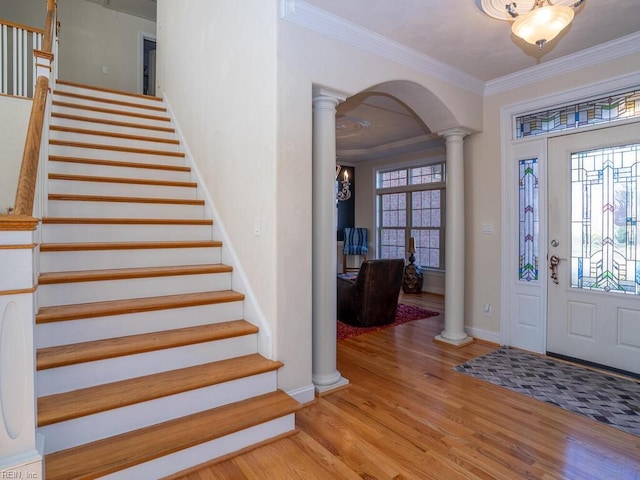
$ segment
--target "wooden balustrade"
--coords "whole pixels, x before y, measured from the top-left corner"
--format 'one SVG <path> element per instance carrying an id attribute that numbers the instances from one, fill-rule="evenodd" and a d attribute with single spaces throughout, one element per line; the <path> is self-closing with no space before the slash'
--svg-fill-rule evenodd
<path id="1" fill-rule="evenodd" d="M 14 209 L 12 214 L 26 216 L 32 216 L 36 189 L 38 166 L 40 158 L 40 150 L 46 109 L 47 97 L 49 89 L 49 76 L 41 75 L 37 77 L 34 93 L 32 109 L 28 126 L 27 134 L 18 183 Z M 43 50 L 34 52 L 34 56 L 40 63 L 44 58 L 53 61 L 53 55 L 52 51 L 57 30 L 55 19 L 55 0 L 47 0 L 47 15 L 43 46 Z M 47 68 L 50 75 L 51 70 L 50 66 L 37 63 L 37 72 L 41 71 L 41 67 Z"/>

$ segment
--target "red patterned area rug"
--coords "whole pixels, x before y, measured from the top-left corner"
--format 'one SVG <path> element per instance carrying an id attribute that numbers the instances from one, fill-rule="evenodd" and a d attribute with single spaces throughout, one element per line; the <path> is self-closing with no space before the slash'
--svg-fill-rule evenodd
<path id="1" fill-rule="evenodd" d="M 379 326 L 369 327 L 357 327 L 346 324 L 338 320 L 337 323 L 337 339 L 342 340 L 367 333 L 369 333 L 403 324 L 412 321 L 439 315 L 439 312 L 430 311 L 417 307 L 405 305 L 400 303 L 399 302 L 396 313 L 396 319 L 393 323 Z"/>

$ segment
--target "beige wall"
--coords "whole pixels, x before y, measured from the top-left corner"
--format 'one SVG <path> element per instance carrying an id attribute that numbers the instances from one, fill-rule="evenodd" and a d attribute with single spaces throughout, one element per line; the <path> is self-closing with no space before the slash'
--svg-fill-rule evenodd
<path id="1" fill-rule="evenodd" d="M 27 26 L 43 29 L 45 24 L 47 9 L 46 0 L 0 0 L 0 19 L 8 20 L 17 23 Z"/>
<path id="2" fill-rule="evenodd" d="M 240 260 L 274 335 L 274 355 L 286 364 L 279 374 L 280 387 L 289 391 L 311 385 L 311 211 L 312 87 L 323 86 L 352 94 L 375 85 L 394 80 L 407 80 L 419 86 L 422 94 L 453 106 L 447 117 L 476 129 L 481 126 L 481 97 L 447 85 L 443 82 L 279 19 L 280 1 L 248 0 L 239 4 L 220 0 L 193 0 L 187 9 L 179 2 L 158 0 L 158 70 L 160 90 L 165 93 L 174 110 Z M 261 219 L 262 236 L 254 236 L 255 218 Z M 335 242 L 335 231 L 326 232 L 327 241 Z"/>
<path id="3" fill-rule="evenodd" d="M 83 0 L 57 0 L 58 10 L 58 18 L 61 23 L 59 38 L 60 57 L 58 75 L 60 79 L 97 86 L 141 93 L 139 87 L 142 66 L 140 37 L 142 33 L 156 36 L 156 26 L 154 22 L 111 10 L 94 3 Z M 107 68 L 108 73 L 103 73 L 103 66 Z"/>
<path id="4" fill-rule="evenodd" d="M 0 214 L 5 214 L 7 209 L 14 206 L 17 183 L 25 142 L 27 128 L 31 111 L 32 101 L 28 99 L 4 96 L 0 95 L 0 130 L 1 134 L 0 141 Z"/>

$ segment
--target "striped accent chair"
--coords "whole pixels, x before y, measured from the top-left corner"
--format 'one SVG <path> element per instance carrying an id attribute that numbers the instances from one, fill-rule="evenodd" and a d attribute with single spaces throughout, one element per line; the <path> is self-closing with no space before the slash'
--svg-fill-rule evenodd
<path id="1" fill-rule="evenodd" d="M 347 256 L 353 255 L 358 256 L 364 256 L 363 261 L 367 260 L 368 246 L 368 232 L 367 228 L 358 228 L 345 228 L 344 231 L 343 258 L 343 273 L 345 273 L 349 270 L 359 270 L 359 267 L 353 268 L 347 268 Z"/>

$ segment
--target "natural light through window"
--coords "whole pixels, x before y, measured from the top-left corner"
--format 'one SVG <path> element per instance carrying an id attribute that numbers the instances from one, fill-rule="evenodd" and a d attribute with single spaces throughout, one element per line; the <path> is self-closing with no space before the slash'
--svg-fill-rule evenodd
<path id="1" fill-rule="evenodd" d="M 377 178 L 378 220 L 378 228 L 379 250 L 381 258 L 406 258 L 410 239 L 414 237 L 416 263 L 422 267 L 439 270 L 444 269 L 444 170 L 444 163 L 397 169 L 390 171 L 378 172 Z"/>

